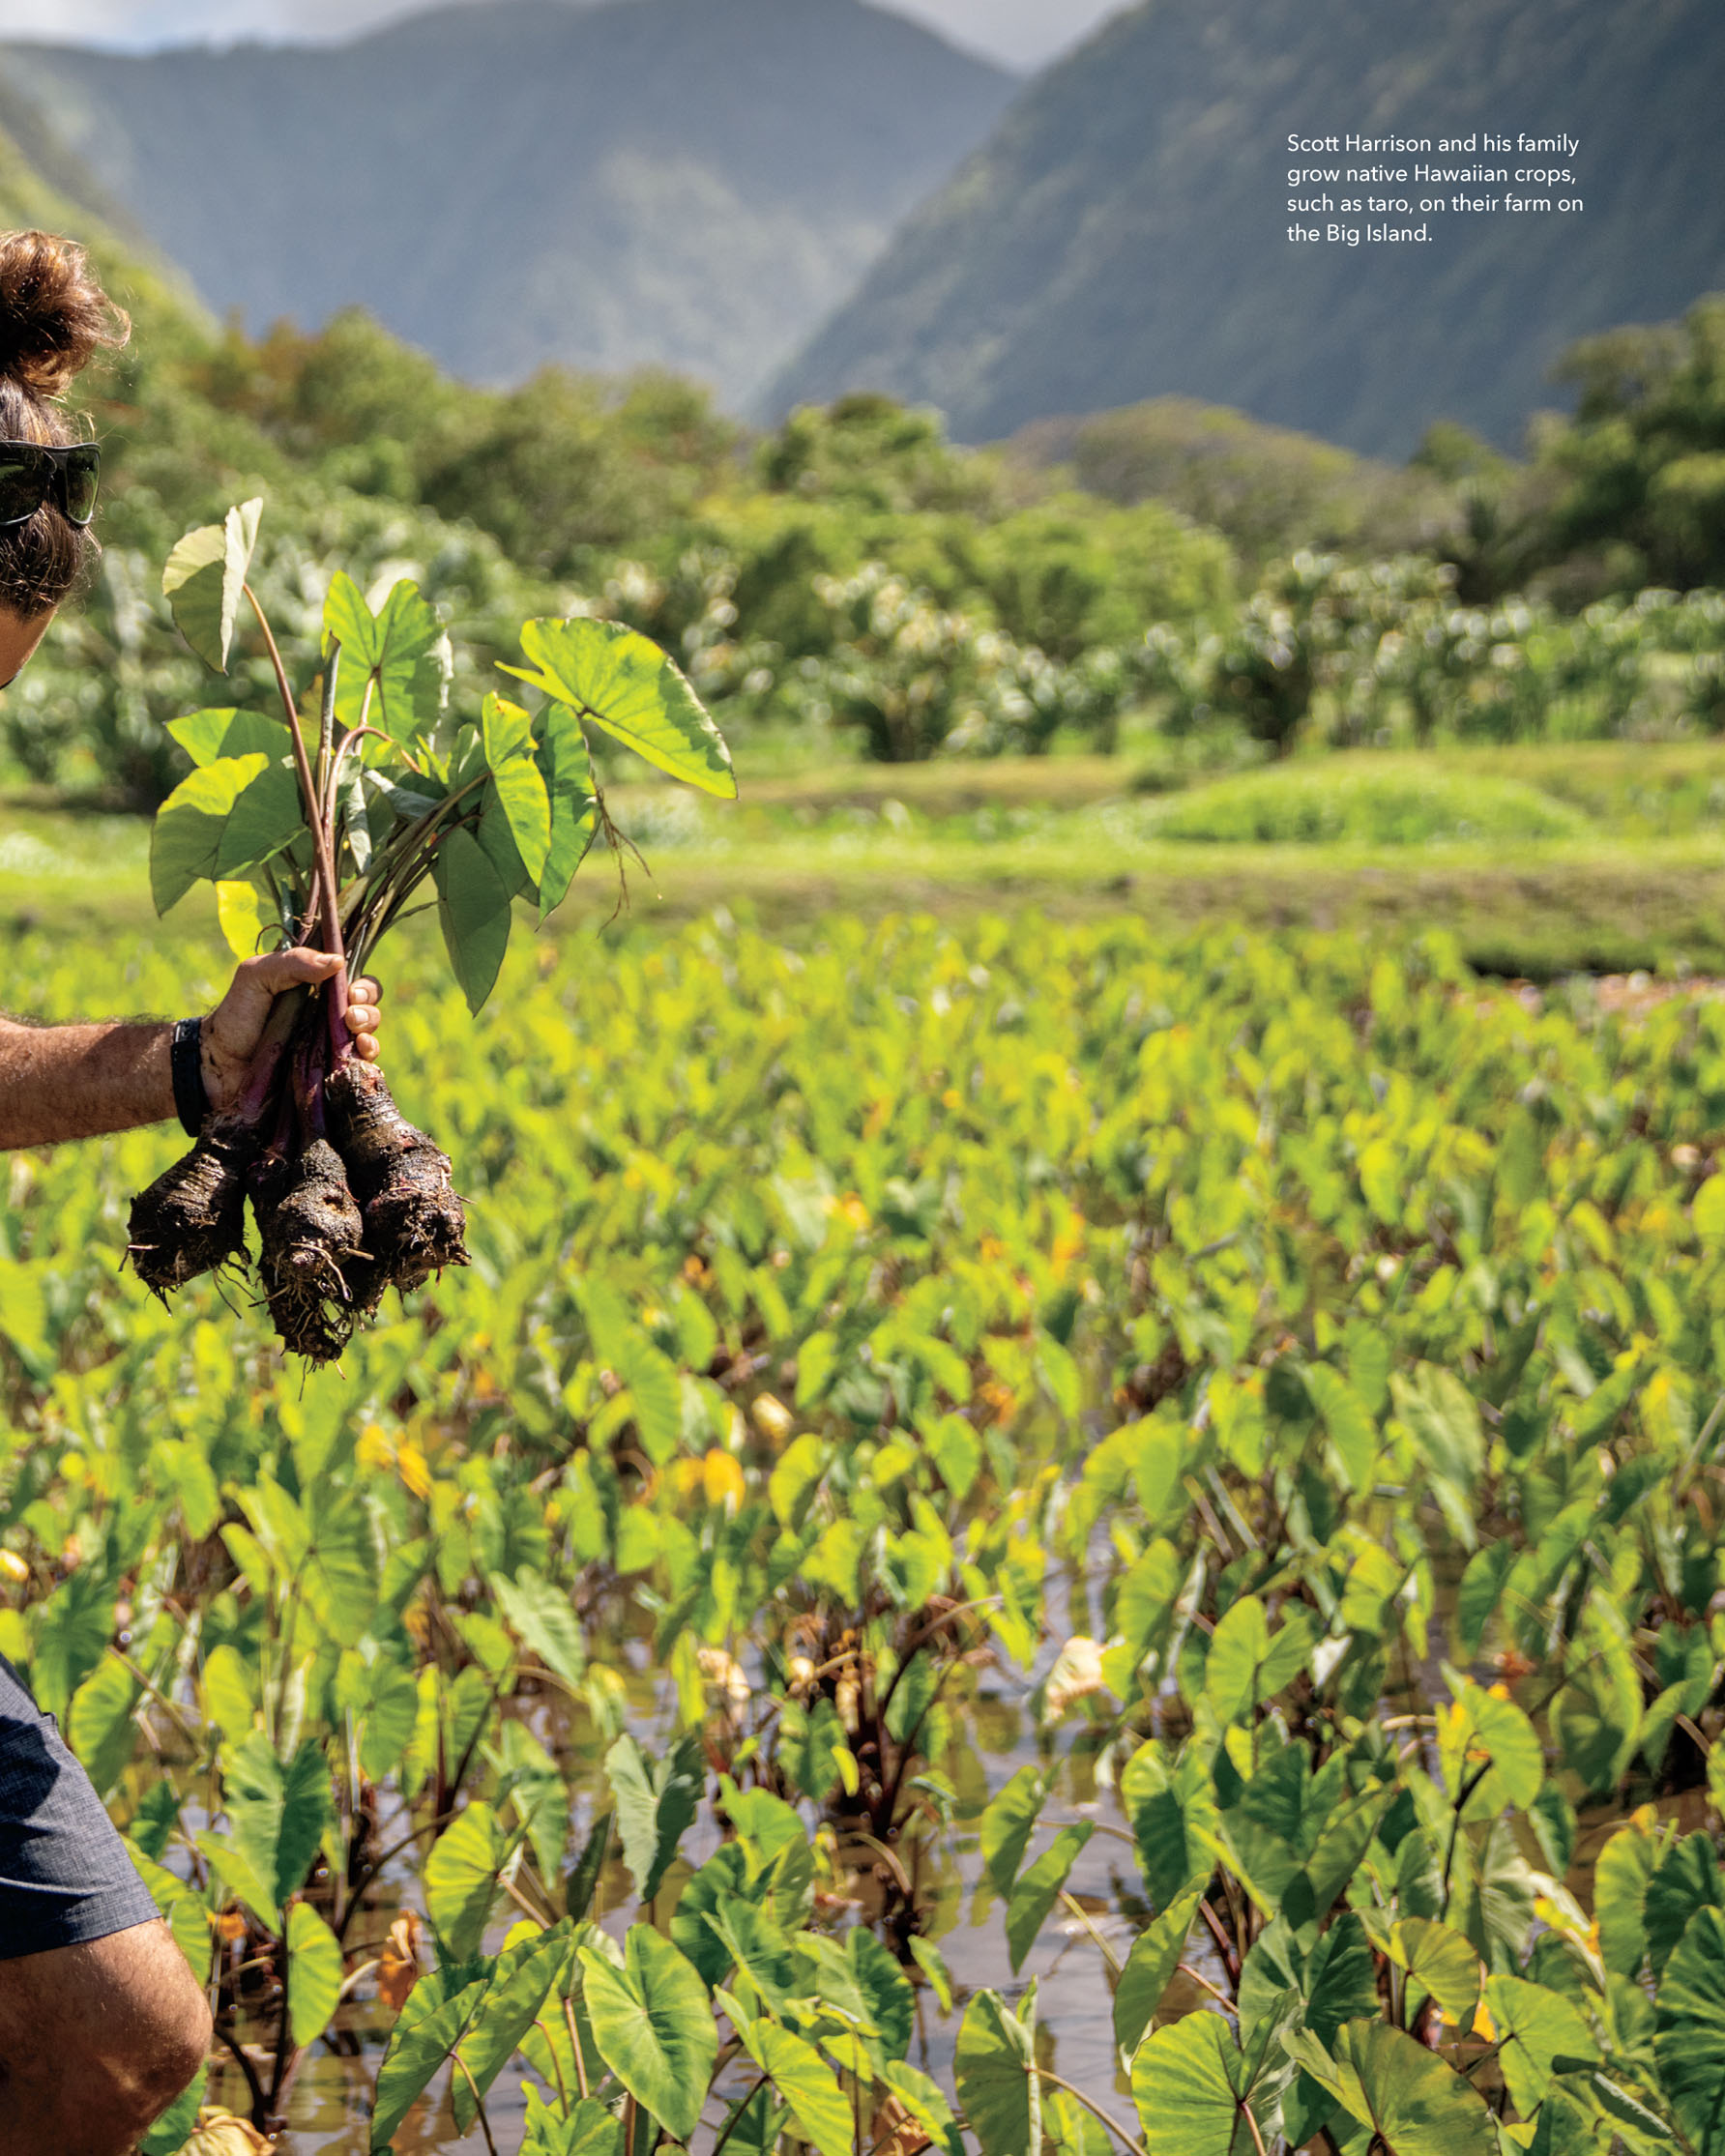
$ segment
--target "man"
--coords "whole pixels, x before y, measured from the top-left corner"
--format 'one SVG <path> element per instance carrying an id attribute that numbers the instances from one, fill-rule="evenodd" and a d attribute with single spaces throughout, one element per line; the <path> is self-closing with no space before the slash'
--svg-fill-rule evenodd
<path id="1" fill-rule="evenodd" d="M 87 1778 L 13 1669 L 0 1657 L 0 2156 L 122 2156 L 193 2078 L 211 2039 L 209 2007 Z M 58 235 L 27 231 L 0 235 L 0 689 L 15 679 L 92 561 L 99 446 L 75 437 L 59 400 L 96 351 L 123 346 L 131 326 L 101 289 L 81 248 Z M 195 1024 L 108 1023 L 44 1028 L 0 1019 L 0 1148 L 46 1145 L 233 1106 L 277 993 L 334 976 L 336 960 L 300 948 L 245 962 L 216 1011 Z M 345 1018 L 362 1058 L 376 1058 L 376 984 L 351 982 Z"/>
<path id="2" fill-rule="evenodd" d="M 0 1657 L 0 2156 L 122 2156 L 193 2078 L 210 2043 L 211 2018 L 203 1993 L 131 1863 L 88 1779 L 5 1659 Z M 0 1148 L 45 1145 L 168 1120 L 175 1114 L 170 1024 L 149 1022 L 39 1026 L 0 1019 Z M 209 1103 L 217 1112 L 234 1104 L 277 993 L 334 975 L 334 958 L 297 948 L 244 962 L 219 1005 L 201 1024 L 201 1069 Z M 346 1021 L 362 1058 L 376 1059 L 377 984 L 352 982 Z"/>

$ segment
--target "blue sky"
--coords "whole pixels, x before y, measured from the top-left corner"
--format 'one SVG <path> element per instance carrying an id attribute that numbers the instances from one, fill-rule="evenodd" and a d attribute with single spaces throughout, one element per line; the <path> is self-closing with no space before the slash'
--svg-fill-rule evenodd
<path id="1" fill-rule="evenodd" d="M 135 49 L 192 42 L 227 43 L 246 38 L 322 39 L 350 34 L 372 23 L 418 12 L 414 0 L 0 0 L 0 35 L 24 36 Z M 928 24 L 965 46 L 1013 67 L 1034 68 L 1077 42 L 1123 0 L 892 0 L 897 12 Z"/>

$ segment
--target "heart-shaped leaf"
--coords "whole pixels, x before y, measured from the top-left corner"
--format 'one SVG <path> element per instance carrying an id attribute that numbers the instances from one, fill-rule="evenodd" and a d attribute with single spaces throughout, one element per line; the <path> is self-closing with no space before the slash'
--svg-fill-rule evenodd
<path id="1" fill-rule="evenodd" d="M 345 1973 L 341 1947 L 325 1920 L 305 1902 L 295 1902 L 288 1911 L 286 1937 L 288 1957 L 287 2008 L 292 2041 L 302 2049 L 315 2043 L 329 2025 L 338 2003 Z"/>
<path id="2" fill-rule="evenodd" d="M 1005 1919 L 1011 1969 L 1016 1974 L 1060 1894 L 1076 1860 L 1094 1834 L 1094 1823 L 1087 1821 L 1063 1826 L 1052 1845 L 1022 1875 L 1012 1891 Z"/>
<path id="3" fill-rule="evenodd" d="M 1039 2081 L 1036 2069 L 1035 2041 L 1036 1986 L 1030 1986 L 1019 2016 L 1014 2016 L 998 1995 L 986 1989 L 974 1995 L 966 2009 L 956 2046 L 954 2072 L 959 2101 L 984 2156 L 1040 2156 L 1042 2141 Z"/>
<path id="4" fill-rule="evenodd" d="M 585 2001 L 599 2053 L 609 2070 L 674 2140 L 687 2141 L 700 2118 L 718 2050 L 717 2032 L 707 1992 L 698 1974 L 674 1944 L 649 1926 L 636 1923 L 626 1935 L 624 1967 L 620 1970 L 601 1954 L 586 1946 L 579 1950 Z"/>
<path id="5" fill-rule="evenodd" d="M 600 727 L 660 770 L 710 794 L 734 799 L 737 790 L 729 751 L 713 721 L 673 661 L 651 640 L 618 623 L 580 617 L 569 621 L 532 620 L 523 625 L 521 641 L 528 666 L 505 668 Z"/>
<path id="6" fill-rule="evenodd" d="M 259 497 L 229 510 L 222 523 L 189 532 L 171 550 L 163 571 L 162 589 L 181 633 L 194 653 L 216 671 L 226 672 L 230 648 L 263 506 Z"/>

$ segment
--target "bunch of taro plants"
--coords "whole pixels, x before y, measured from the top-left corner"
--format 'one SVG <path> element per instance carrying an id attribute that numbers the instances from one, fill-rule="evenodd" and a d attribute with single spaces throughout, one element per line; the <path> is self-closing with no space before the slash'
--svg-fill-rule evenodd
<path id="1" fill-rule="evenodd" d="M 164 912 L 200 879 L 216 884 L 223 930 L 242 956 L 273 944 L 309 944 L 344 961 L 319 994 L 280 999 L 237 1106 L 208 1121 L 193 1149 L 132 1204 L 129 1252 L 141 1278 L 161 1296 L 245 1255 L 244 1210 L 249 1197 L 257 1225 L 261 1281 L 282 1343 L 315 1364 L 334 1359 L 391 1285 L 407 1294 L 443 1267 L 465 1264 L 464 1211 L 445 1153 L 399 1115 L 379 1071 L 356 1056 L 343 1023 L 348 971 L 362 969 L 429 879 L 453 969 L 476 1013 L 498 976 L 517 898 L 536 904 L 541 920 L 558 904 L 597 836 L 618 845 L 592 765 L 587 727 L 600 728 L 671 775 L 721 796 L 736 793 L 727 747 L 674 663 L 638 632 L 589 619 L 528 621 L 521 633 L 526 665 L 508 669 L 536 692 L 537 712 L 494 694 L 465 722 L 448 712 L 449 645 L 438 618 L 410 582 L 396 582 L 374 613 L 348 576 L 336 576 L 325 607 L 321 685 L 306 716 L 248 575 L 262 504 L 253 500 L 179 542 L 162 579 L 180 631 L 207 664 L 224 672 L 244 606 L 256 620 L 278 688 L 281 714 L 207 709 L 168 728 L 196 767 L 158 812 L 152 843 L 153 896 Z"/>

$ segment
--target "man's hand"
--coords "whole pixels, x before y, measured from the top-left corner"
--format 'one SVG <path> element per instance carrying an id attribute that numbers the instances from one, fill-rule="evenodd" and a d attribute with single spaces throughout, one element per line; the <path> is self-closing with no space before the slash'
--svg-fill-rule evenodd
<path id="1" fill-rule="evenodd" d="M 237 1104 L 276 997 L 290 988 L 326 981 L 337 972 L 336 958 L 303 947 L 242 961 L 222 1001 L 202 1024 L 202 1069 L 211 1107 L 219 1114 Z M 368 1063 L 378 1059 L 379 988 L 375 980 L 361 978 L 350 982 L 344 1017 L 357 1054 Z"/>

